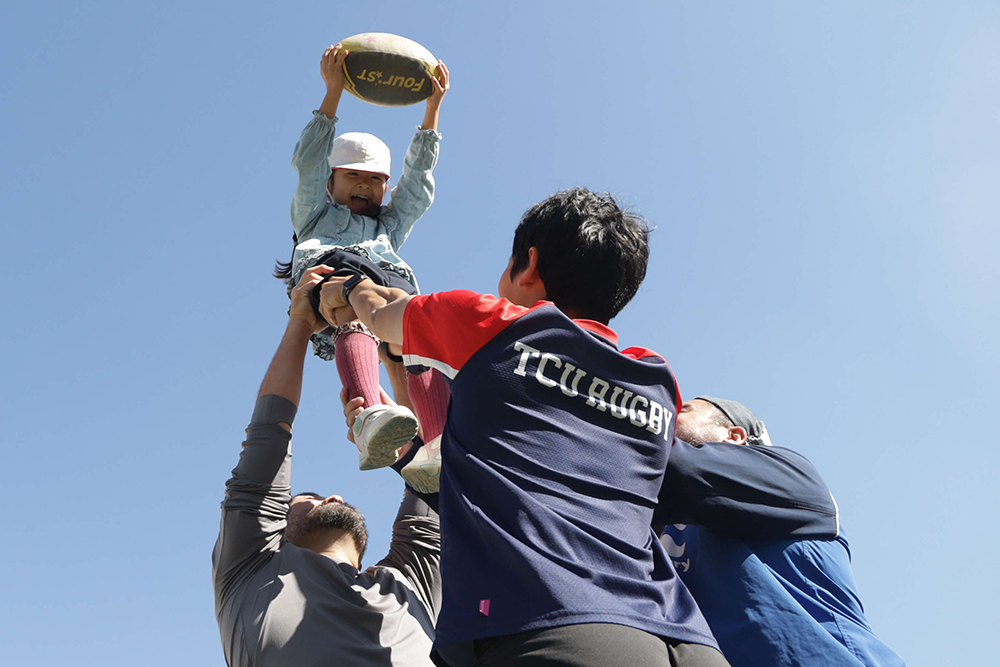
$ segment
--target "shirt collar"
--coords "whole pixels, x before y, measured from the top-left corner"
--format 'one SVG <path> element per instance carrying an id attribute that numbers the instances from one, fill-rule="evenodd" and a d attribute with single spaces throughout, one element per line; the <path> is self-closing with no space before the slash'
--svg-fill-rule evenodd
<path id="1" fill-rule="evenodd" d="M 605 340 L 617 348 L 618 344 L 618 334 L 608 326 L 599 322 L 587 319 L 572 319 L 573 322 L 585 330 Z M 540 300 L 533 305 L 532 309 L 545 305 L 550 305 L 556 307 L 553 302 L 545 300 Z"/>
<path id="2" fill-rule="evenodd" d="M 572 321 L 585 330 L 598 336 L 606 340 L 616 347 L 618 344 L 618 334 L 607 325 L 595 321 L 584 319 L 576 319 Z"/>

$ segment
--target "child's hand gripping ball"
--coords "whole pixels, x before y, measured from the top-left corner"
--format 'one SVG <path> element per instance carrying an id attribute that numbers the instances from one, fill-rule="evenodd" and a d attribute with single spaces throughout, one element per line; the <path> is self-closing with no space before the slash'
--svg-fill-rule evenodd
<path id="1" fill-rule="evenodd" d="M 363 101 L 382 106 L 404 106 L 417 103 L 429 97 L 434 89 L 430 78 L 437 75 L 437 61 L 429 51 L 418 43 L 403 37 L 386 33 L 363 33 L 341 40 L 342 48 L 349 52 L 344 62 L 345 89 Z"/>

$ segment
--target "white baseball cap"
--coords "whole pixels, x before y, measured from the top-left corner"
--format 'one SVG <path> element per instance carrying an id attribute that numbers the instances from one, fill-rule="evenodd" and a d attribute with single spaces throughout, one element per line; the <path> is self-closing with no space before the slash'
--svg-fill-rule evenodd
<path id="1" fill-rule="evenodd" d="M 390 175 L 390 151 L 387 145 L 378 138 L 371 134 L 358 132 L 347 132 L 335 138 L 328 162 L 331 169 L 347 169 L 372 172 L 382 174 L 388 179 Z"/>

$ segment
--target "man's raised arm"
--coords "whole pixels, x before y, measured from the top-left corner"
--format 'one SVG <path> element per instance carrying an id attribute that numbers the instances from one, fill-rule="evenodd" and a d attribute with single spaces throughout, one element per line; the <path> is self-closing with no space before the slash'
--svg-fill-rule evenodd
<path id="1" fill-rule="evenodd" d="M 334 271 L 330 267 L 319 265 L 306 270 L 299 282 L 290 294 L 291 302 L 289 313 L 289 319 L 285 332 L 268 368 L 258 392 L 258 400 L 271 394 L 287 401 L 296 407 L 300 402 L 304 361 L 310 337 L 318 324 L 308 297 L 309 293 L 328 274 Z M 279 425 L 287 431 L 291 430 L 291 422 L 280 421 Z"/>
<path id="2" fill-rule="evenodd" d="M 682 523 L 695 525 L 732 537 L 769 538 L 833 539 L 839 534 L 839 517 L 836 503 L 816 469 L 805 457 L 791 450 L 763 445 L 742 445 L 726 443 L 708 443 L 696 446 L 675 438 L 654 517 L 654 526 Z"/>
<path id="3" fill-rule="evenodd" d="M 252 572 L 256 561 L 279 548 L 290 499 L 290 432 L 300 396 L 304 360 L 310 336 L 315 325 L 315 318 L 307 294 L 331 270 L 327 267 L 315 267 L 308 270 L 292 293 L 292 304 L 285 333 L 262 382 L 240 459 L 226 486 L 219 537 L 213 553 L 213 573 L 218 611 L 238 588 L 243 575 Z"/>

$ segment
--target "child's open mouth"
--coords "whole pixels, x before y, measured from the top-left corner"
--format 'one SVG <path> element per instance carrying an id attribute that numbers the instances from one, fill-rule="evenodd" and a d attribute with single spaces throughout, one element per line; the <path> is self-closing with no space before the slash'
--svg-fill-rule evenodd
<path id="1" fill-rule="evenodd" d="M 357 205 L 363 207 L 367 207 L 370 201 L 369 197 L 361 195 L 352 195 L 351 200 L 352 204 Z"/>

